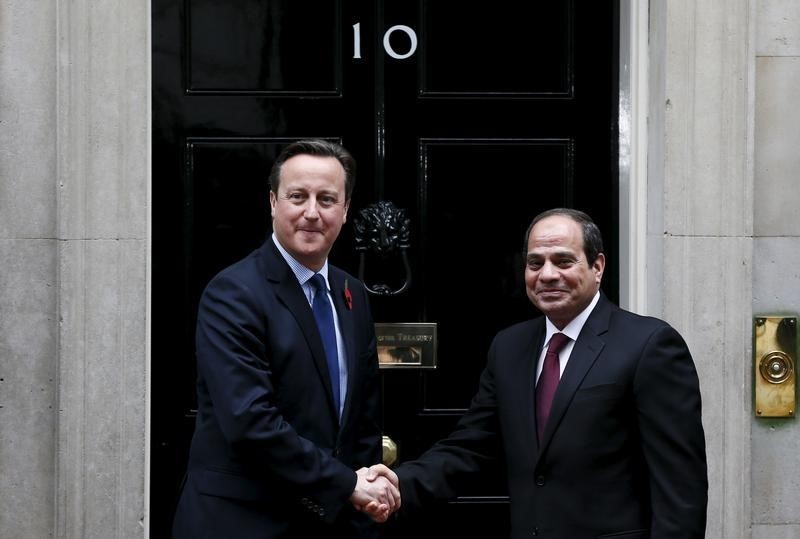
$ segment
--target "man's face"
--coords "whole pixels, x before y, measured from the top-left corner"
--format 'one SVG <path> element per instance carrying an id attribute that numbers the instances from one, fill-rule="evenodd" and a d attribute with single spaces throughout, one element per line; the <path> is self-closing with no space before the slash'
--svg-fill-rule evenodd
<path id="1" fill-rule="evenodd" d="M 599 288 L 605 261 L 602 252 L 590 267 L 583 250 L 583 235 L 581 227 L 577 222 L 566 216 L 555 215 L 543 219 L 534 226 L 528 239 L 525 279 L 527 295 L 534 305 L 553 322 L 555 326 L 561 329 L 586 308 Z"/>
<path id="2" fill-rule="evenodd" d="M 275 236 L 282 246 L 297 260 L 305 266 L 315 271 L 322 267 L 346 219 L 348 203 L 345 199 L 345 172 L 337 158 L 300 154 L 287 159 L 281 167 L 278 194 L 270 192 L 271 212 Z"/>

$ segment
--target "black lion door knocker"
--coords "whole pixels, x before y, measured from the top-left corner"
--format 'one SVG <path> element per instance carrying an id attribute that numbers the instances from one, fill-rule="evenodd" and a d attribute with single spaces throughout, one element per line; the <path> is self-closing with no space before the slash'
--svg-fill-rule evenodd
<path id="1" fill-rule="evenodd" d="M 358 276 L 370 293 L 383 296 L 392 296 L 400 294 L 407 290 L 411 284 L 411 272 L 407 251 L 410 246 L 410 219 L 406 217 L 406 210 L 397 208 L 389 201 L 380 201 L 361 210 L 354 222 L 354 227 L 356 250 L 359 254 L 359 265 Z M 402 285 L 398 288 L 394 288 L 386 283 L 376 283 L 370 286 L 365 277 L 365 266 L 368 252 L 376 255 L 380 264 L 388 268 L 394 274 L 398 268 L 397 258 L 401 258 L 404 270 L 404 279 Z"/>

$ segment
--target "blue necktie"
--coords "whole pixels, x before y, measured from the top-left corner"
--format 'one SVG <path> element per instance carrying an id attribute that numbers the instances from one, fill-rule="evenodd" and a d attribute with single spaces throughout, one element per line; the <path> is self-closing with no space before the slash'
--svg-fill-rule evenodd
<path id="1" fill-rule="evenodd" d="M 328 297 L 327 288 L 324 277 L 318 273 L 313 275 L 309 281 L 314 289 L 314 295 L 312 309 L 322 340 L 326 355 L 327 365 L 332 387 L 337 416 L 338 417 L 340 409 L 340 387 L 337 342 L 332 308 Z"/>

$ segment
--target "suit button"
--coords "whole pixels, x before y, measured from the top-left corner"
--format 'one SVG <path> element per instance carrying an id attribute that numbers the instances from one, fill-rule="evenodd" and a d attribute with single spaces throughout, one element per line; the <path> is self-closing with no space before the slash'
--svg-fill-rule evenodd
<path id="1" fill-rule="evenodd" d="M 342 452 L 341 448 L 337 447 L 334 452 L 334 454 L 336 457 L 340 457 L 342 454 Z"/>
<path id="2" fill-rule="evenodd" d="M 535 482 L 537 486 L 544 486 L 545 484 L 545 477 L 542 475 L 538 475 L 540 476 L 536 476 Z"/>
<path id="3" fill-rule="evenodd" d="M 539 534 L 538 528 L 534 528 L 531 533 L 532 536 L 538 536 Z"/>

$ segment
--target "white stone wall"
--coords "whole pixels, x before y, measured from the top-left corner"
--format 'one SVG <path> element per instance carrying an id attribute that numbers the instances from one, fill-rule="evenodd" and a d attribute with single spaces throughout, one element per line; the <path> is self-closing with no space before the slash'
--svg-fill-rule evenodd
<path id="1" fill-rule="evenodd" d="M 756 80 L 755 107 L 754 243 L 753 278 L 753 314 L 785 314 L 800 315 L 800 169 L 800 4 L 794 0 L 760 0 L 757 4 L 755 63 Z M 752 538 L 788 539 L 800 537 L 800 425 L 797 420 L 770 420 L 753 418 L 752 423 Z"/>
<path id="2" fill-rule="evenodd" d="M 67 537 L 82 538 L 141 537 L 145 536 L 147 419 L 147 301 L 150 152 L 149 129 L 150 17 L 148 0 L 3 0 L 0 9 L 0 323 L 0 537 Z"/>
<path id="3" fill-rule="evenodd" d="M 707 537 L 800 538 L 800 427 L 795 420 L 756 420 L 752 406 L 752 319 L 754 314 L 800 313 L 800 225 L 795 217 L 800 197 L 797 178 L 800 168 L 800 4 L 792 0 L 666 0 L 650 2 L 650 97 L 648 165 L 648 306 L 680 329 L 693 352 L 700 374 L 709 459 L 710 499 Z"/>

